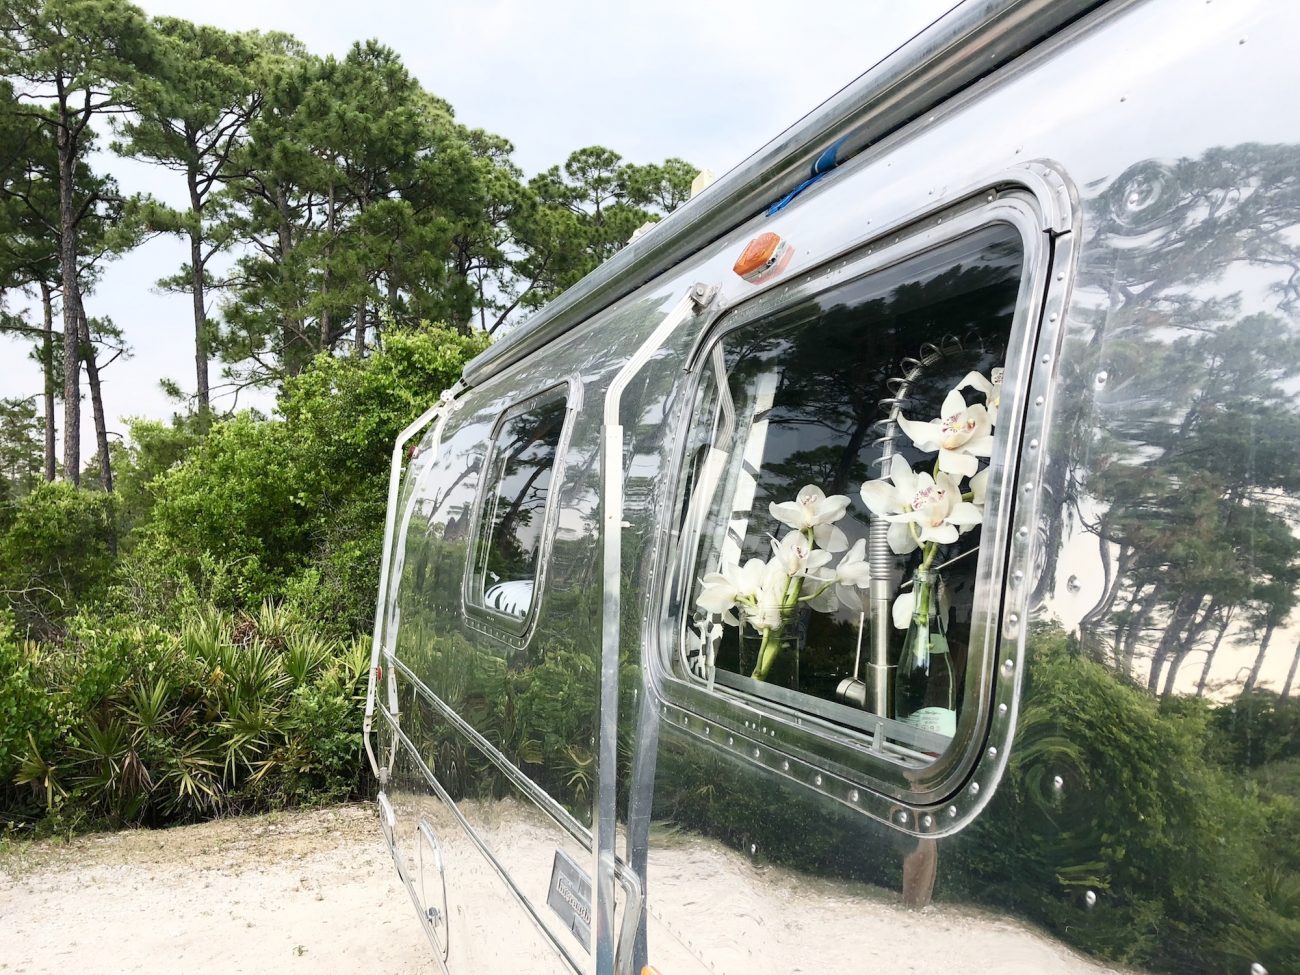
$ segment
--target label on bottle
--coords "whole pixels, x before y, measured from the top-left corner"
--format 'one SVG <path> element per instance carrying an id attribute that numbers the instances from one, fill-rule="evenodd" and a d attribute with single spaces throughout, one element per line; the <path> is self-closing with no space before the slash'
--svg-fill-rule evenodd
<path id="1" fill-rule="evenodd" d="M 908 717 L 901 720 L 905 723 L 924 731 L 935 733 L 951 738 L 955 735 L 956 725 L 956 712 L 951 709 L 939 707 L 927 707 L 918 710 Z"/>

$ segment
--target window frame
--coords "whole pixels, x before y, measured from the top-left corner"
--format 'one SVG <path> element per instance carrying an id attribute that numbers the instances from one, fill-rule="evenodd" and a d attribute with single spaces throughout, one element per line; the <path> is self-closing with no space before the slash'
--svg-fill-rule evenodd
<path id="1" fill-rule="evenodd" d="M 572 378 L 558 383 L 552 383 L 515 400 L 505 407 L 497 417 L 486 445 L 472 512 L 472 524 L 461 588 L 462 613 L 468 625 L 514 648 L 526 647 L 537 621 L 558 514 L 558 496 L 561 490 L 566 457 L 576 414 L 581 406 L 581 385 Z M 498 454 L 500 438 L 506 423 L 533 407 L 557 400 L 563 405 L 564 416 L 551 468 L 534 572 L 532 596 L 527 613 L 522 617 L 516 617 L 487 606 L 479 593 L 475 592 L 480 545 L 485 542 L 483 518 L 489 494 L 496 491 L 500 480 L 491 473 Z"/>
<path id="2" fill-rule="evenodd" d="M 1064 285 L 1052 290 L 1053 273 L 1072 248 L 1058 252 L 1057 239 L 1072 228 L 1059 206 L 1063 181 L 1044 166 L 1029 180 L 989 184 L 954 205 L 908 221 L 784 283 L 780 283 L 727 310 L 698 336 L 688 358 L 675 449 L 663 510 L 674 522 L 655 576 L 662 579 L 648 632 L 650 678 L 662 701 L 662 717 L 715 747 L 733 751 L 907 832 L 935 835 L 959 829 L 986 801 L 1006 761 L 996 745 L 986 751 L 994 716 L 1004 719 L 1003 752 L 1013 730 L 1021 668 L 998 668 L 1008 636 L 1020 658 L 1024 635 L 1005 632 L 1007 581 L 1018 578 L 1008 561 L 1017 506 L 1011 503 L 1020 457 L 1036 349 L 1058 328 L 1043 329 L 1044 309 L 1067 291 Z M 709 687 L 676 673 L 671 658 L 681 645 L 690 603 L 684 600 L 675 619 L 669 611 L 674 585 L 694 571 L 699 549 L 699 524 L 682 495 L 688 462 L 686 451 L 701 385 L 712 370 L 711 353 L 721 337 L 850 281 L 867 278 L 969 234 L 1002 223 L 1018 232 L 1022 248 L 1021 286 L 1013 314 L 1006 357 L 1002 412 L 1007 414 L 991 464 L 988 512 L 982 533 L 973 612 L 967 703 L 950 747 L 932 764 L 909 769 L 887 757 L 881 732 L 863 732 L 826 719 L 810 709 L 779 703 L 774 695 L 754 696 L 733 687 Z M 982 761 L 991 761 L 995 772 L 983 797 L 973 779 Z M 971 801 L 939 809 L 960 793 Z"/>

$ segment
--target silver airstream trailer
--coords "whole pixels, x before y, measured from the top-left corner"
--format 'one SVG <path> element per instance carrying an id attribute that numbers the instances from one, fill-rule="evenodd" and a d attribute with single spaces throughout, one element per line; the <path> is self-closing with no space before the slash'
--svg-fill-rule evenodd
<path id="1" fill-rule="evenodd" d="M 383 832 L 441 971 L 625 973 L 1300 972 L 1300 711 L 1293 699 L 1300 650 L 1300 107 L 1300 8 L 1260 0 L 970 0 L 907 44 L 475 360 L 395 445 L 365 733 Z"/>

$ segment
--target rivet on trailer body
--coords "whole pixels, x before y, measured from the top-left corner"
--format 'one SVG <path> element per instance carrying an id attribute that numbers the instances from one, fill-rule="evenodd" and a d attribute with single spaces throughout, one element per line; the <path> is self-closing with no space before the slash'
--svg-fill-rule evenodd
<path id="1" fill-rule="evenodd" d="M 958 811 L 957 807 L 954 805 L 950 805 L 947 810 L 948 818 L 956 818 Z"/>
<path id="2" fill-rule="evenodd" d="M 908 821 L 908 816 L 906 812 L 900 812 L 897 817 L 900 824 L 906 824 Z"/>
<path id="3" fill-rule="evenodd" d="M 1042 407 L 1045 402 L 1045 398 L 1041 395 L 1035 398 L 1034 405 L 1037 407 Z"/>
<path id="4" fill-rule="evenodd" d="M 1096 892 L 1092 890 L 1088 890 L 1085 894 L 1085 903 L 1088 908 L 1094 907 L 1097 901 L 1097 896 Z"/>
<path id="5" fill-rule="evenodd" d="M 1007 704 L 1004 702 L 998 705 L 998 712 L 999 716 L 1005 716 L 1008 712 L 1009 709 Z"/>
<path id="6" fill-rule="evenodd" d="M 822 786 L 823 782 L 823 776 L 820 774 L 816 774 L 814 781 L 815 786 Z"/>
<path id="7" fill-rule="evenodd" d="M 921 817 L 921 826 L 926 829 L 932 828 L 933 824 L 933 818 L 928 814 Z"/>
<path id="8" fill-rule="evenodd" d="M 850 791 L 849 796 L 850 801 L 856 803 L 860 801 L 860 794 L 858 789 L 854 789 Z"/>
<path id="9" fill-rule="evenodd" d="M 972 796 L 977 796 L 980 790 L 980 786 L 978 782 L 972 782 L 968 789 L 968 793 Z"/>
<path id="10" fill-rule="evenodd" d="M 996 758 L 998 751 L 996 746 L 990 746 L 987 751 L 987 756 L 990 758 Z"/>
<path id="11" fill-rule="evenodd" d="M 1009 676 L 1014 673 L 1015 667 L 1015 661 L 1011 658 L 1007 658 L 1002 665 L 1002 670 L 1005 676 Z"/>
<path id="12" fill-rule="evenodd" d="M 1269 975 L 1268 970 L 1261 964 L 1257 962 L 1251 964 L 1250 975 Z"/>
<path id="13" fill-rule="evenodd" d="M 1064 780 L 1062 776 L 1058 775 L 1053 777 L 1053 787 L 1058 791 L 1062 789 L 1064 784 Z"/>

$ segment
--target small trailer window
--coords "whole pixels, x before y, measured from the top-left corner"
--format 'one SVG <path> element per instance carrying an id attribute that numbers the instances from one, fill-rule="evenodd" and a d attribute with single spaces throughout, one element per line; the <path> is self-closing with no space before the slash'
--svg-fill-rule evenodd
<path id="1" fill-rule="evenodd" d="M 567 413 L 565 390 L 557 389 L 540 394 L 509 409 L 498 424 L 489 447 L 473 546 L 473 558 L 467 593 L 469 605 L 487 612 L 492 621 L 510 630 L 521 630 L 533 607 L 538 580 L 553 475 Z"/>
<path id="2" fill-rule="evenodd" d="M 987 626 L 989 593 L 977 587 L 988 472 L 998 429 L 1002 374 L 1024 274 L 1024 246 L 1019 229 L 1000 223 L 984 227 L 873 272 L 731 326 L 700 357 L 702 377 L 686 452 L 681 503 L 687 545 L 674 596 L 683 625 L 672 663 L 678 676 L 717 695 L 737 697 L 767 710 L 864 736 L 873 751 L 908 769 L 928 766 L 949 749 L 963 711 L 979 700 L 994 632 Z"/>

